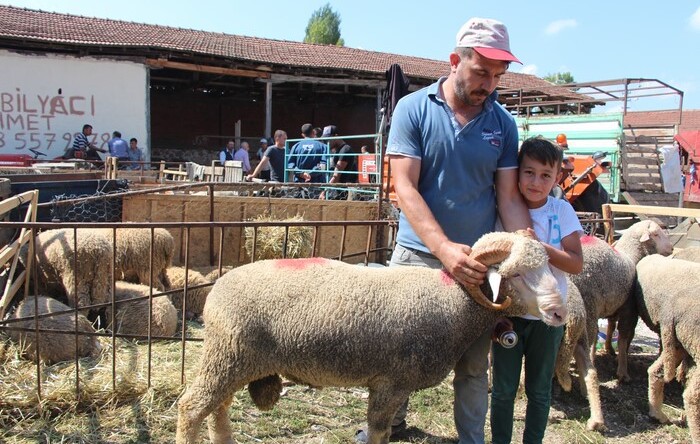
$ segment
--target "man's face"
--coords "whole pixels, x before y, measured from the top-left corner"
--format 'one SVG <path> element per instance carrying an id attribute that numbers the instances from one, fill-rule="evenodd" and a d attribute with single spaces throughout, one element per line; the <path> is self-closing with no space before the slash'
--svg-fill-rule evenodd
<path id="1" fill-rule="evenodd" d="M 130 141 L 130 148 L 135 149 L 137 148 L 137 142 L 135 141 Z"/>
<path id="2" fill-rule="evenodd" d="M 277 146 L 279 147 L 283 147 L 288 137 L 287 136 L 285 133 L 283 133 L 275 137 L 275 141 Z"/>
<path id="3" fill-rule="evenodd" d="M 474 51 L 471 58 L 463 57 L 453 53 L 450 58 L 452 73 L 454 77 L 454 92 L 458 99 L 468 106 L 481 106 L 487 98 L 496 88 L 502 76 L 506 71 L 508 66 L 507 62 L 489 59 L 482 56 Z"/>
<path id="4" fill-rule="evenodd" d="M 235 146 L 235 143 L 233 141 L 229 141 L 227 144 L 227 149 L 229 150 L 233 150 Z"/>
<path id="5" fill-rule="evenodd" d="M 92 127 L 85 127 L 87 128 L 83 129 L 83 134 L 87 136 L 90 136 L 92 133 Z"/>
<path id="6" fill-rule="evenodd" d="M 242 141 L 244 142 L 241 142 L 240 148 L 245 150 L 247 151 L 249 150 L 249 146 L 248 142 Z"/>

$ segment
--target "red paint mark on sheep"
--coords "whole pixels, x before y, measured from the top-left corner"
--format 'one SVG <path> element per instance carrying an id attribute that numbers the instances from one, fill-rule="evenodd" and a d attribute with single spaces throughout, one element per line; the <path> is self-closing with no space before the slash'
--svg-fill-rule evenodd
<path id="1" fill-rule="evenodd" d="M 275 261 L 275 265 L 279 268 L 295 269 L 298 270 L 306 268 L 312 265 L 318 265 L 326 263 L 328 259 L 313 257 L 315 258 L 293 259 L 280 259 Z"/>
<path id="2" fill-rule="evenodd" d="M 581 238 L 581 243 L 582 245 L 587 244 L 589 244 L 597 242 L 598 240 L 599 239 L 594 236 L 586 235 Z"/>
<path id="3" fill-rule="evenodd" d="M 453 276 L 445 270 L 441 270 L 440 277 L 443 285 L 448 286 L 456 285 L 455 284 L 456 282 Z"/>

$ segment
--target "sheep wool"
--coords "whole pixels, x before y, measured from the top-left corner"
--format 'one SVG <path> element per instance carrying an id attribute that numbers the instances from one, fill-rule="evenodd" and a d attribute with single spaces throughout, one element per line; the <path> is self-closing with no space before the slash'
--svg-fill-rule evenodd
<path id="1" fill-rule="evenodd" d="M 120 281 L 116 281 L 115 286 L 115 302 L 122 301 L 116 305 L 115 320 L 117 333 L 148 337 L 149 299 L 142 299 L 126 301 L 130 299 L 148 297 L 151 290 L 148 286 Z M 176 333 L 178 322 L 177 310 L 166 296 L 154 296 L 152 300 L 151 327 L 151 337 L 171 337 Z M 112 306 L 108 305 L 105 312 L 108 328 L 112 329 Z M 156 295 L 158 291 L 154 289 L 152 294 Z"/>
<path id="2" fill-rule="evenodd" d="M 36 237 L 36 252 L 38 275 L 38 292 L 47 293 L 59 297 L 65 294 L 69 305 L 73 307 L 84 307 L 94 304 L 104 303 L 111 300 L 112 290 L 111 260 L 113 248 L 110 240 L 96 231 L 79 229 L 75 237 L 73 229 L 57 229 L 40 232 Z M 25 245 L 21 256 L 25 265 L 28 250 Z"/>
<path id="3" fill-rule="evenodd" d="M 116 232 L 116 257 L 115 272 L 118 278 L 123 277 L 128 281 L 148 285 L 151 281 L 150 263 L 151 251 L 151 228 L 118 228 Z M 171 234 L 164 228 L 154 228 L 153 233 L 153 285 L 158 289 L 163 290 L 168 287 L 166 269 L 171 265 L 174 249 L 174 240 Z M 112 243 L 113 237 L 112 229 L 96 229 L 96 231 L 107 237 Z"/>
<path id="4" fill-rule="evenodd" d="M 9 315 L 7 319 L 25 319 L 21 321 L 8 324 L 8 327 L 14 326 L 24 328 L 33 329 L 35 326 L 34 313 L 41 315 L 49 313 L 68 312 L 38 319 L 39 330 L 61 330 L 67 333 L 40 331 L 38 342 L 34 332 L 9 330 L 10 338 L 23 346 L 23 355 L 30 360 L 35 360 L 38 348 L 39 357 L 41 361 L 48 365 L 63 361 L 75 360 L 75 333 L 68 333 L 75 331 L 75 314 L 72 308 L 52 298 L 44 296 L 36 296 L 38 312 L 35 308 L 35 298 L 31 296 L 20 302 L 14 311 Z M 96 336 L 78 335 L 78 358 L 95 357 L 99 354 L 101 347 Z M 78 331 L 83 332 L 94 333 L 95 330 L 92 325 L 82 314 L 78 314 Z"/>
<path id="5" fill-rule="evenodd" d="M 677 377 L 682 382 L 687 374 L 683 396 L 689 429 L 693 443 L 700 443 L 700 374 L 697 370 L 696 366 L 700 359 L 700 343 L 698 332 L 700 321 L 700 304 L 696 296 L 698 285 L 700 285 L 700 264 L 688 261 L 656 255 L 652 255 L 641 260 L 637 266 L 638 278 L 635 294 L 641 317 L 648 327 L 661 335 L 661 354 L 648 370 L 648 387 L 649 415 L 663 423 L 669 422 L 667 415 L 662 411 L 664 382 L 668 382 Z M 681 373 L 677 374 L 679 368 Z"/>
<path id="6" fill-rule="evenodd" d="M 700 247 L 696 246 L 691 247 L 687 247 L 679 250 L 675 252 L 672 256 L 673 258 L 680 259 L 688 261 L 696 262 L 700 262 Z"/>
<path id="7" fill-rule="evenodd" d="M 206 267 L 196 269 L 203 275 L 205 279 L 211 282 L 215 282 L 219 278 L 230 271 L 235 267 L 231 266 L 222 266 L 220 273 L 219 272 L 219 266 L 214 266 L 212 267 Z"/>
<path id="8" fill-rule="evenodd" d="M 169 284 L 168 290 L 173 290 L 178 289 L 183 290 L 169 295 L 172 303 L 179 312 L 183 307 L 183 300 L 184 290 L 187 274 L 187 297 L 186 312 L 184 316 L 185 319 L 194 319 L 201 315 L 208 295 L 212 288 L 210 280 L 206 279 L 201 273 L 191 269 L 187 270 L 183 267 L 170 267 L 166 269 L 166 274 Z M 200 288 L 189 288 L 201 285 L 207 286 Z"/>
<path id="9" fill-rule="evenodd" d="M 208 412 L 212 412 L 210 438 L 215 442 L 231 442 L 227 411 L 234 392 L 248 384 L 251 397 L 260 409 L 272 408 L 278 396 L 281 375 L 293 381 L 313 386 L 366 386 L 370 391 L 368 411 L 369 441 L 375 443 L 388 444 L 391 420 L 401 404 L 413 391 L 436 385 L 444 379 L 470 344 L 493 325 L 497 312 L 478 303 L 446 271 L 417 267 L 361 267 L 321 258 L 266 260 L 238 267 L 217 280 L 204 306 L 205 336 L 199 373 L 178 404 L 177 444 L 197 442 L 199 425 Z M 514 306 L 522 306 L 551 325 L 562 325 L 565 308 L 548 265 L 544 247 L 534 239 L 513 233 L 497 233 L 483 237 L 473 245 L 473 258 L 491 245 L 508 245 L 506 255 L 499 258 L 505 286 L 510 287 Z"/>
<path id="10" fill-rule="evenodd" d="M 632 335 L 623 333 L 635 328 L 637 316 L 632 294 L 636 275 L 635 265 L 642 257 L 659 252 L 667 255 L 672 252 L 672 246 L 667 234 L 654 221 L 644 220 L 632 225 L 613 246 L 593 236 L 584 236 L 581 241 L 584 262 L 582 273 L 569 277 L 569 295 L 574 299 L 571 303 L 582 304 L 584 311 L 578 306 L 571 309 L 564 338 L 560 347 L 555 372 L 564 389 L 570 388 L 570 378 L 563 376 L 568 370 L 570 360 L 573 353 L 580 375 L 586 375 L 580 390 L 588 396 L 591 409 L 591 417 L 587 423 L 588 430 L 602 430 L 604 426 L 603 414 L 601 410 L 598 381 L 594 366 L 598 329 L 598 319 L 607 317 L 612 325 L 618 318 L 620 323 L 618 372 L 618 378 L 622 381 L 629 380 L 627 369 L 627 350 Z M 579 294 L 581 302 L 576 301 Z"/>

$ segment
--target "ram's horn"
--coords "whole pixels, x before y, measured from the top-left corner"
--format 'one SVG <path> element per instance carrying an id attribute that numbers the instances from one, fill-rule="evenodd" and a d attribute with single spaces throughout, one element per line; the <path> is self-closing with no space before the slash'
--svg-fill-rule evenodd
<path id="1" fill-rule="evenodd" d="M 502 262 L 510 253 L 513 242 L 511 239 L 506 239 L 504 235 L 504 239 L 473 250 L 470 256 L 487 267 L 494 264 Z M 474 300 L 481 305 L 487 308 L 495 310 L 503 310 L 509 307 L 513 301 L 508 297 L 501 303 L 495 303 L 485 296 L 479 287 L 480 286 L 470 285 L 466 288 Z"/>

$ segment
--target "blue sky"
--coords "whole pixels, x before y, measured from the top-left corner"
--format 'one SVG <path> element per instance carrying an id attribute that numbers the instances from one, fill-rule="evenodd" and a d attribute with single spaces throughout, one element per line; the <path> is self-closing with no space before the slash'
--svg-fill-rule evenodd
<path id="1" fill-rule="evenodd" d="M 328 2 L 341 19 L 341 35 L 349 47 L 445 60 L 453 48 L 456 31 L 471 16 L 497 18 L 509 27 L 512 50 L 525 65 L 511 65 L 511 70 L 541 76 L 558 72 L 571 72 L 576 81 L 583 82 L 629 78 L 654 78 L 684 91 L 683 109 L 700 109 L 700 2 L 687 0 L 663 2 L 615 0 L 589 0 L 585 2 L 539 0 L 530 2 L 521 0 L 479 1 L 452 0 L 420 3 L 395 0 L 333 0 Z M 200 0 L 196 1 L 160 0 L 4 0 L 3 4 L 42 10 L 267 38 L 302 41 L 310 14 L 325 4 L 327 0 Z M 643 98 L 628 106 L 632 110 L 676 108 L 678 99 Z"/>

